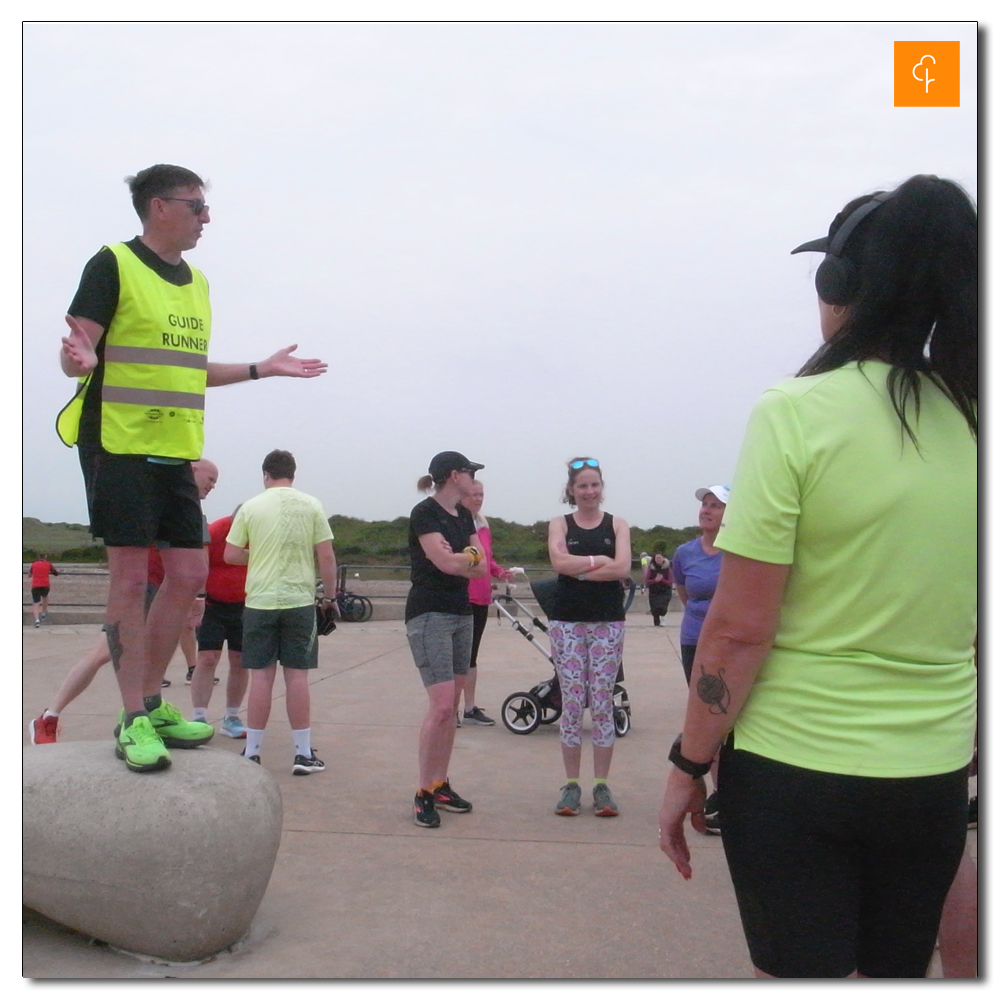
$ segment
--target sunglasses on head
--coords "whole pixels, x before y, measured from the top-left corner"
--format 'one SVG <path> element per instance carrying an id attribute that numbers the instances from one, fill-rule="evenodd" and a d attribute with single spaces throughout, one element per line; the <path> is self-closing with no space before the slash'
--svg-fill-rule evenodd
<path id="1" fill-rule="evenodd" d="M 573 461 L 569 464 L 571 469 L 575 470 L 579 470 L 585 467 L 600 468 L 599 460 L 593 459 L 582 459 Z"/>

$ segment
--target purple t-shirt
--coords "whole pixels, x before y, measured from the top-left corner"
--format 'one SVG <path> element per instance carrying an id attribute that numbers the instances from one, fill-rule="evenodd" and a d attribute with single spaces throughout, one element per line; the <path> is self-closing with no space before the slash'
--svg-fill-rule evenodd
<path id="1" fill-rule="evenodd" d="M 705 553 L 700 540 L 697 538 L 678 547 L 673 555 L 672 566 L 675 584 L 686 588 L 687 600 L 681 626 L 680 641 L 682 645 L 696 645 L 709 606 L 717 586 L 722 556 L 721 551 L 711 555 Z"/>

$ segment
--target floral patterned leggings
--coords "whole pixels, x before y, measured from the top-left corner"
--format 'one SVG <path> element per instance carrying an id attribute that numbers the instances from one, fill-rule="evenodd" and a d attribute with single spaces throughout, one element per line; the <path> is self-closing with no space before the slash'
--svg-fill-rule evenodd
<path id="1" fill-rule="evenodd" d="M 575 622 L 549 621 L 549 634 L 562 697 L 562 713 L 560 721 L 560 735 L 563 746 L 573 747 L 581 745 L 581 730 L 584 707 L 589 704 L 592 722 L 592 742 L 594 746 L 609 747 L 615 743 L 615 732 L 613 714 L 613 689 L 622 659 L 625 622 Z"/>

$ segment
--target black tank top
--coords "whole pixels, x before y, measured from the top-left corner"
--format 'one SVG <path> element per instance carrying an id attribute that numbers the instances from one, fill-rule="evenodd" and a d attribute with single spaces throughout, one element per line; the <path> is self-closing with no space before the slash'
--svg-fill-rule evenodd
<path id="1" fill-rule="evenodd" d="M 619 581 L 590 582 L 559 573 L 552 618 L 559 621 L 579 622 L 623 621 L 624 617 L 623 588 Z M 616 554 L 616 541 L 612 514 L 605 513 L 600 524 L 592 529 L 580 528 L 572 514 L 565 515 L 567 528 L 566 539 L 568 552 L 572 555 L 589 556 L 605 555 L 614 558 Z"/>

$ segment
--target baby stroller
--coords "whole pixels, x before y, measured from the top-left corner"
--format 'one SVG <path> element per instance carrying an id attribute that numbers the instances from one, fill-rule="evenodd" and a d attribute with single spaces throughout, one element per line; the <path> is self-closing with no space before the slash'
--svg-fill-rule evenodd
<path id="1" fill-rule="evenodd" d="M 520 691 L 507 696 L 501 708 L 501 720 L 510 732 L 520 735 L 528 735 L 540 726 L 556 722 L 562 714 L 562 702 L 558 675 L 553 671 L 553 676 L 532 687 L 528 692 Z M 532 626 L 544 633 L 548 632 L 547 625 L 510 594 L 497 594 L 492 601 L 498 612 L 550 662 L 554 664 L 551 654 L 508 608 L 512 605 L 530 620 Z M 613 690 L 613 718 L 616 736 L 623 737 L 629 732 L 631 725 L 631 708 L 627 692 L 623 684 L 624 672 L 620 666 Z M 551 578 L 530 583 L 532 593 L 545 615 L 549 618 L 557 580 Z M 635 581 L 628 579 L 624 606 L 626 613 L 633 600 L 636 588 Z"/>

